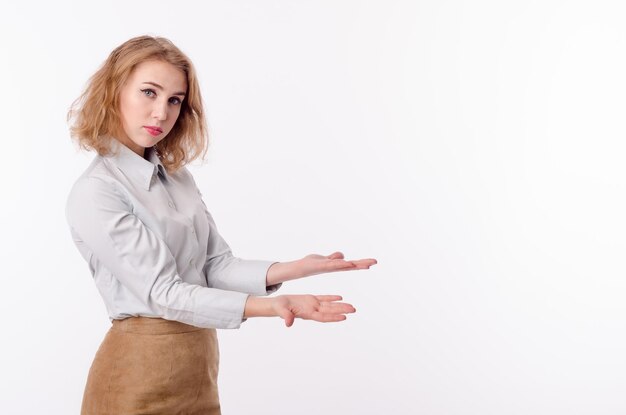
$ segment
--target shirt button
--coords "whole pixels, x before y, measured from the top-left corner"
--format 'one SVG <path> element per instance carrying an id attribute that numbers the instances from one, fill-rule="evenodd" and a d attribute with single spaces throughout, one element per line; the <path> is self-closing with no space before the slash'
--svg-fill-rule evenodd
<path id="1" fill-rule="evenodd" d="M 192 226 L 191 231 L 192 234 L 195 233 L 195 230 Z"/>
<path id="2" fill-rule="evenodd" d="M 174 206 L 172 202 L 168 202 L 169 207 L 173 207 Z"/>

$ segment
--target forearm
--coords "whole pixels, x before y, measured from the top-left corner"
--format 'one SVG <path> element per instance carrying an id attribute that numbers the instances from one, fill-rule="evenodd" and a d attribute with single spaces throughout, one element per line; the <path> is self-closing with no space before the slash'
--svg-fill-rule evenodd
<path id="1" fill-rule="evenodd" d="M 268 270 L 266 277 L 266 285 L 268 286 L 318 274 L 359 269 L 367 269 L 372 265 L 378 262 L 374 259 L 368 259 L 345 261 L 342 252 L 336 252 L 327 256 L 316 254 L 311 254 L 297 260 L 284 262 L 278 262 L 271 265 Z"/>
<path id="2" fill-rule="evenodd" d="M 300 277 L 299 272 L 297 268 L 297 261 L 290 261 L 286 262 L 279 262 L 272 264 L 269 268 L 267 272 L 266 281 L 266 285 L 269 286 L 291 280 L 296 279 Z"/>
<path id="3" fill-rule="evenodd" d="M 247 299 L 245 305 L 243 318 L 256 317 L 273 317 L 277 316 L 277 315 L 273 308 L 273 304 L 274 298 L 266 298 L 258 297 L 250 295 Z"/>

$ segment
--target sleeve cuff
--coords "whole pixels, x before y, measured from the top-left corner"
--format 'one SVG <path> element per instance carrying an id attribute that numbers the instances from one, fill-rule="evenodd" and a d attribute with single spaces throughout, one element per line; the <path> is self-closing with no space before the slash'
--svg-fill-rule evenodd
<path id="1" fill-rule="evenodd" d="M 282 283 L 266 286 L 269 267 L 278 261 L 260 260 L 251 260 L 238 258 L 234 258 L 229 267 L 228 272 L 223 275 L 223 278 L 211 280 L 215 283 L 212 287 L 228 290 L 236 291 L 258 296 L 265 296 L 277 291 L 281 287 Z"/>
<path id="2" fill-rule="evenodd" d="M 266 284 L 267 280 L 267 274 L 270 267 L 274 264 L 279 263 L 279 261 L 263 261 L 266 263 L 264 267 L 263 278 L 262 284 L 265 290 L 265 294 L 263 295 L 268 295 L 273 293 L 277 291 L 282 285 L 282 283 L 279 283 L 267 286 Z"/>
<path id="3" fill-rule="evenodd" d="M 195 303 L 195 312 L 193 316 L 194 320 L 192 324 L 199 327 L 227 329 L 238 329 L 243 322 L 247 320 L 243 316 L 247 299 L 249 294 L 233 291 L 223 291 L 218 295 L 214 295 L 207 291 L 207 295 L 197 295 Z"/>

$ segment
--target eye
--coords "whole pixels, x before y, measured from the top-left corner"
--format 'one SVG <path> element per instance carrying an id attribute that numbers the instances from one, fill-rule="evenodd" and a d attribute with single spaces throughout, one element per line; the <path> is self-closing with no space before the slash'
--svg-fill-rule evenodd
<path id="1" fill-rule="evenodd" d="M 154 90 L 150 89 L 142 89 L 141 92 L 145 92 L 143 93 L 149 92 L 154 94 L 155 93 Z M 148 96 L 151 96 L 147 94 L 145 94 Z"/>
<path id="2" fill-rule="evenodd" d="M 150 97 L 152 96 L 148 94 L 151 93 L 155 95 L 156 95 L 155 91 L 152 89 L 149 88 L 145 89 L 141 89 L 141 92 L 144 92 L 145 95 Z M 169 101 L 175 105 L 180 105 L 182 102 L 179 98 L 175 97 L 174 97 Z M 176 102 L 171 102 L 171 100 L 173 100 Z"/>

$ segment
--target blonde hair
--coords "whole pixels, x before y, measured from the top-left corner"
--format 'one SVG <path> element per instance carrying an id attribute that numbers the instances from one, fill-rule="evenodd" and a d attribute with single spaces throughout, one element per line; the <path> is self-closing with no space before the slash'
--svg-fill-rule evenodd
<path id="1" fill-rule="evenodd" d="M 177 67 L 185 73 L 188 87 L 186 96 L 181 105 L 180 113 L 173 127 L 166 137 L 157 144 L 156 148 L 163 164 L 168 172 L 175 171 L 197 158 L 206 154 L 209 138 L 198 80 L 191 60 L 169 40 L 162 37 L 145 35 L 132 38 L 115 48 L 96 73 L 91 76 L 84 91 L 72 104 L 67 114 L 67 120 L 70 124 L 70 136 L 78 142 L 78 148 L 89 151 L 94 150 L 101 155 L 111 154 L 110 136 L 118 138 L 123 132 L 119 109 L 119 100 L 120 90 L 138 63 L 153 59 L 167 62 Z"/>

